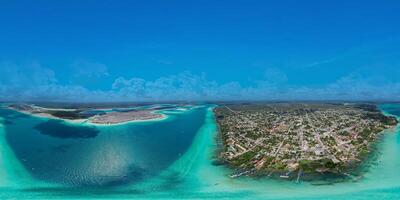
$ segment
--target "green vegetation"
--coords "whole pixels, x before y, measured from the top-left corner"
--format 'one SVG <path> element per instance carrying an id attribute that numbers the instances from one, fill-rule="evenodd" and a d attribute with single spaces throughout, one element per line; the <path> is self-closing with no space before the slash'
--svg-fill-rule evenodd
<path id="1" fill-rule="evenodd" d="M 257 153 L 258 152 L 253 151 L 249 151 L 237 157 L 237 159 L 236 159 L 231 162 L 234 166 L 246 168 L 251 166 L 250 163 L 250 162 Z"/>
<path id="2" fill-rule="evenodd" d="M 369 148 L 383 130 L 392 127 L 397 124 L 396 118 L 386 116 L 379 112 L 375 105 L 307 103 L 308 104 L 273 103 L 275 104 L 253 104 L 221 106 L 215 109 L 218 124 L 220 128 L 224 151 L 220 153 L 220 157 L 234 167 L 251 171 L 270 171 L 279 173 L 302 170 L 306 173 L 323 173 L 327 172 L 338 173 L 352 167 L 369 154 Z"/>
<path id="3" fill-rule="evenodd" d="M 80 115 L 79 114 L 80 111 L 54 111 L 50 110 L 45 113 L 47 113 L 51 115 L 59 118 L 68 119 L 83 119 L 86 117 L 83 117 Z"/>

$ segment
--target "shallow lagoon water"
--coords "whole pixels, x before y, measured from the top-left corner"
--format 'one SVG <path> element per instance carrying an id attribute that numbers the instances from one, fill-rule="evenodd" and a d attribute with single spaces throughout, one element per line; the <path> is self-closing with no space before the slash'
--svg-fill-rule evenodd
<path id="1" fill-rule="evenodd" d="M 3 125 L 4 136 L 9 147 L 13 152 L 16 158 L 35 179 L 70 186 L 108 186 L 121 185 L 139 181 L 155 175 L 168 166 L 182 155 L 190 145 L 199 127 L 203 124 L 205 109 L 199 109 L 187 114 L 173 115 L 170 120 L 166 120 L 155 123 L 146 122 L 136 123 L 128 123 L 118 126 L 94 126 L 74 124 L 58 120 L 34 117 L 8 110 L 2 110 L 3 118 L 7 120 L 12 120 L 12 124 Z"/>
<path id="2" fill-rule="evenodd" d="M 132 169 L 140 174 L 133 174 L 129 180 L 115 183 L 113 179 L 109 182 L 102 180 L 94 179 L 96 184 L 72 184 L 59 178 L 54 178 L 52 174 L 47 177 L 41 177 L 27 168 L 27 164 L 23 162 L 18 148 L 25 148 L 13 146 L 10 136 L 10 126 L 16 125 L 18 121 L 23 122 L 27 128 L 19 137 L 26 134 L 32 134 L 29 143 L 35 143 L 34 137 L 55 141 L 72 141 L 73 145 L 79 145 L 74 143 L 86 143 L 93 138 L 59 138 L 42 134 L 32 128 L 36 123 L 28 124 L 34 119 L 24 116 L 13 115 L 6 117 L 5 111 L 0 112 L 3 119 L 0 128 L 0 176 L 5 178 L 0 180 L 0 198 L 35 198 L 39 199 L 58 198 L 65 199 L 114 198 L 127 199 L 131 198 L 146 199 L 207 199 L 222 198 L 231 199 L 235 198 L 244 199 L 375 199 L 400 199 L 400 146 L 400 137 L 399 130 L 388 130 L 380 142 L 374 160 L 366 164 L 363 178 L 356 181 L 349 181 L 327 185 L 315 185 L 309 182 L 297 183 L 281 180 L 243 178 L 232 179 L 227 176 L 232 172 L 223 166 L 216 166 L 212 164 L 215 147 L 216 127 L 211 108 L 199 108 L 190 112 L 170 111 L 168 120 L 136 124 L 109 127 L 97 127 L 100 131 L 93 139 L 100 142 L 88 142 L 97 147 L 94 152 L 86 152 L 89 147 L 82 147 L 85 151 L 72 151 L 73 147 L 61 147 L 57 153 L 71 155 L 70 160 L 64 159 L 64 163 L 70 163 L 74 164 L 65 168 L 74 168 L 77 162 L 90 163 L 91 158 L 98 162 L 98 158 L 108 164 L 100 165 L 92 164 L 93 168 L 111 169 L 102 173 L 126 174 L 128 170 L 122 166 L 128 166 L 132 163 L 139 167 L 141 162 L 143 167 Z M 390 114 L 400 111 L 400 106 L 396 105 L 381 106 L 383 110 L 390 108 Z M 186 126 L 190 126 L 186 133 L 176 134 Z M 141 134 L 143 138 L 138 142 L 133 136 Z M 158 138 L 165 143 L 155 143 L 153 136 Z M 194 118 L 200 122 L 198 126 L 192 125 Z M 126 155 L 117 155 L 112 152 L 127 152 Z M 153 133 L 152 128 L 163 131 Z M 5 118 L 11 122 L 4 125 Z M 37 161 L 31 160 L 32 165 Z M 144 137 L 150 134 L 153 137 Z"/>

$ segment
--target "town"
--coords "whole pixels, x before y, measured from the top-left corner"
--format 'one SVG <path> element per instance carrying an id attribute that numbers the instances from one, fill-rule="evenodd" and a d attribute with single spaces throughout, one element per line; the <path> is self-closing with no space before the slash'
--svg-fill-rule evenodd
<path id="1" fill-rule="evenodd" d="M 368 155 L 371 150 L 371 146 L 381 134 L 383 130 L 394 127 L 397 123 L 396 118 L 383 115 L 373 104 L 349 104 L 307 103 L 303 104 L 297 103 L 277 103 L 273 104 L 243 104 L 221 105 L 214 110 L 219 126 L 223 147 L 218 157 L 240 172 L 230 176 L 235 177 L 242 175 L 257 174 L 273 175 L 281 178 L 298 179 L 303 174 L 319 174 L 330 173 L 343 175 L 358 166 Z"/>

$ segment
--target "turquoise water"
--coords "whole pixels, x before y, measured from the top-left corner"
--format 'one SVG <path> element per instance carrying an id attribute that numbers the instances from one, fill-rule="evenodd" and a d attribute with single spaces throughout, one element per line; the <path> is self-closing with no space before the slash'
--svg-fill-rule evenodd
<path id="1" fill-rule="evenodd" d="M 215 148 L 216 126 L 210 106 L 193 109 L 176 109 L 163 113 L 169 116 L 167 120 L 141 123 L 132 123 L 120 126 L 104 127 L 94 127 L 83 125 L 68 125 L 67 131 L 75 132 L 82 127 L 87 128 L 75 137 L 65 137 L 66 133 L 59 136 L 51 133 L 53 129 L 59 129 L 61 125 L 57 122 L 50 123 L 50 131 L 36 126 L 49 121 L 22 115 L 16 115 L 0 109 L 0 194 L 0 198 L 61 199 L 115 198 L 124 199 L 214 199 L 218 198 L 233 199 L 389 199 L 400 199 L 400 138 L 399 129 L 388 130 L 378 144 L 375 156 L 364 167 L 364 175 L 361 179 L 325 185 L 318 185 L 308 182 L 297 183 L 279 180 L 243 178 L 235 179 L 229 178 L 230 170 L 222 166 L 213 165 L 213 157 Z M 395 115 L 400 112 L 400 105 L 384 105 L 380 107 L 388 114 Z M 34 151 L 39 146 L 42 150 Z M 86 131 L 90 132 L 89 136 L 85 135 Z"/>

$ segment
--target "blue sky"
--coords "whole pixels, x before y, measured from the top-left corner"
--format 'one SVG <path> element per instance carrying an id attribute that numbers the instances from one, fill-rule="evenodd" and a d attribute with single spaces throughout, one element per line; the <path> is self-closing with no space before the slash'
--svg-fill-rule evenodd
<path id="1" fill-rule="evenodd" d="M 313 1 L 309 0 L 257 1 L 252 0 L 222 1 L 74 1 L 17 1 L 5 0 L 0 2 L 0 100 L 90 101 L 153 101 L 176 100 L 394 100 L 400 100 L 400 1 Z"/>

